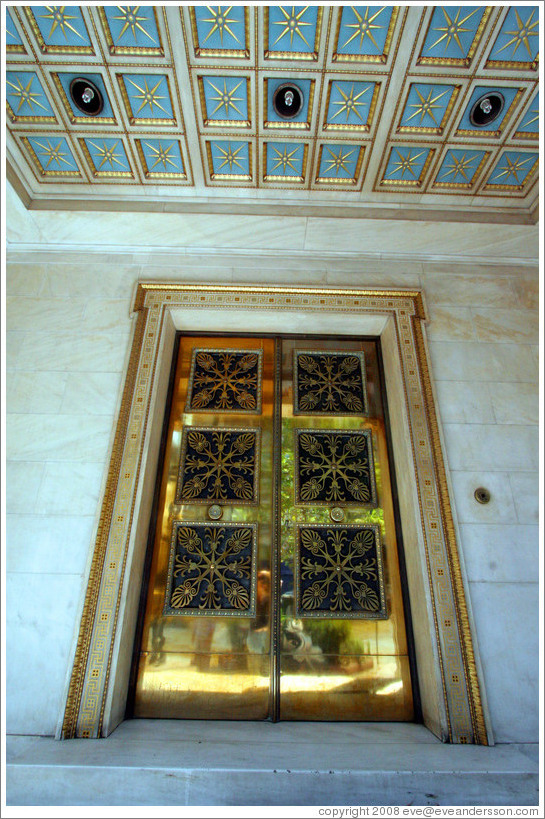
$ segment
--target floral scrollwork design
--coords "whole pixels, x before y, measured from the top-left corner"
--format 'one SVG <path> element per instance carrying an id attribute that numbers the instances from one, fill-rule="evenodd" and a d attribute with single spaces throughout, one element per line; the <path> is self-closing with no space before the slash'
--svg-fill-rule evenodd
<path id="1" fill-rule="evenodd" d="M 255 525 L 189 524 L 178 522 L 174 526 L 171 550 L 171 569 L 165 608 L 165 614 L 189 613 L 194 614 L 218 614 L 231 613 L 252 615 L 254 603 Z"/>
<path id="2" fill-rule="evenodd" d="M 328 354 L 309 351 L 295 351 L 295 385 L 294 392 L 296 412 L 308 414 L 339 414 L 344 415 L 363 414 L 367 413 L 366 400 L 364 353 L 334 353 Z"/>
<path id="3" fill-rule="evenodd" d="M 358 616 L 364 618 L 382 619 L 387 616 L 384 595 L 384 586 L 378 529 L 375 525 L 357 526 L 331 526 L 310 525 L 299 527 L 298 550 L 297 616 Z"/>
<path id="4" fill-rule="evenodd" d="M 353 504 L 367 504 L 376 505 L 376 496 L 370 430 L 352 431 L 341 431 L 297 430 L 296 453 L 296 503 L 320 503 L 341 502 Z"/>
<path id="5" fill-rule="evenodd" d="M 225 429 L 192 427 L 184 429 L 176 502 L 233 502 L 245 504 L 253 504 L 257 502 L 258 456 L 259 429 L 229 430 Z"/>
<path id="6" fill-rule="evenodd" d="M 197 349 L 194 353 L 188 393 L 188 411 L 245 412 L 259 413 L 261 409 L 261 351 L 246 351 Z"/>

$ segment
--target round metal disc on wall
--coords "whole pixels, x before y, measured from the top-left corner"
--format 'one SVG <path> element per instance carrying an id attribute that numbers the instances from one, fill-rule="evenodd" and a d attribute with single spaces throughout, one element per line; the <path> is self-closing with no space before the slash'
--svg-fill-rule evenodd
<path id="1" fill-rule="evenodd" d="M 471 109 L 469 117 L 471 124 L 477 127 L 483 127 L 494 121 L 502 112 L 505 102 L 503 95 L 497 91 L 492 91 L 479 98 L 474 104 Z"/>
<path id="2" fill-rule="evenodd" d="M 282 83 L 274 92 L 272 101 L 275 112 L 283 119 L 292 119 L 300 113 L 304 102 L 304 96 L 302 91 L 298 86 L 293 83 Z"/>
<path id="3" fill-rule="evenodd" d="M 477 502 L 481 504 L 487 504 L 490 500 L 491 496 L 489 490 L 483 487 L 479 487 L 474 491 L 474 496 Z"/>
<path id="4" fill-rule="evenodd" d="M 88 116 L 96 116 L 102 111 L 104 104 L 103 96 L 97 85 L 87 78 L 78 77 L 73 79 L 70 84 L 70 97 L 78 109 Z"/>

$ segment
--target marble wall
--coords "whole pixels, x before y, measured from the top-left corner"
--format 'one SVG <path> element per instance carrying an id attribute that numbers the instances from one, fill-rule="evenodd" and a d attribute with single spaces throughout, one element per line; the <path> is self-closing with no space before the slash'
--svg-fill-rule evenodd
<path id="1" fill-rule="evenodd" d="M 139 278 L 205 282 L 290 283 L 342 286 L 422 287 L 430 318 L 427 335 L 476 632 L 494 733 L 497 742 L 536 742 L 538 729 L 538 398 L 538 273 L 531 264 L 470 265 L 443 261 L 399 261 L 306 254 L 291 257 L 280 267 L 277 255 L 218 250 L 175 254 L 90 252 L 86 258 L 69 251 L 18 249 L 15 243 L 7 254 L 7 727 L 8 733 L 52 735 L 61 714 L 65 684 L 84 591 L 84 579 L 131 332 L 130 305 L 134 284 Z M 493 497 L 487 506 L 478 505 L 472 496 L 476 486 L 487 486 Z"/>

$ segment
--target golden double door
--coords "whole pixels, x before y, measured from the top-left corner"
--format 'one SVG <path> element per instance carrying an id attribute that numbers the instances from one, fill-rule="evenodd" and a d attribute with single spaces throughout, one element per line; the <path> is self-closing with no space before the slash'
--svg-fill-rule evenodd
<path id="1" fill-rule="evenodd" d="M 413 693 L 386 434 L 384 401 L 377 344 L 374 340 L 338 338 L 199 336 L 179 335 L 165 428 L 140 623 L 137 634 L 129 711 L 134 717 L 299 720 L 413 720 Z"/>

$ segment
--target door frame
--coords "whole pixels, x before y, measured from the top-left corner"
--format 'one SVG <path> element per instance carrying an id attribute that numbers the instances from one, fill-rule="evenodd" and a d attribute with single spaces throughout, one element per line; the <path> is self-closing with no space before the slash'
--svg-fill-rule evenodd
<path id="1" fill-rule="evenodd" d="M 478 660 L 471 634 L 471 617 L 465 592 L 465 576 L 457 544 L 456 525 L 449 497 L 448 477 L 429 366 L 424 324 L 426 315 L 420 290 L 388 290 L 245 285 L 216 285 L 139 282 L 134 297 L 134 331 L 109 462 L 73 662 L 57 736 L 62 738 L 107 736 L 123 720 L 129 683 L 134 636 L 170 371 L 176 332 L 305 333 L 316 326 L 317 334 L 376 336 L 380 337 L 413 629 L 423 723 L 444 742 L 490 744 L 492 740 Z"/>

